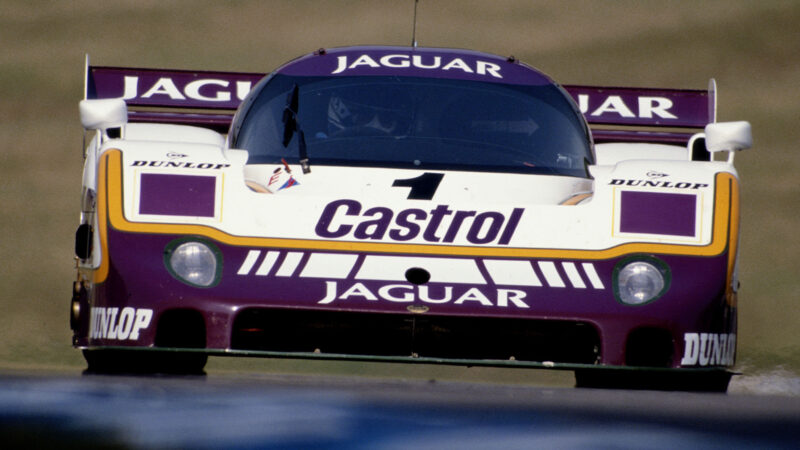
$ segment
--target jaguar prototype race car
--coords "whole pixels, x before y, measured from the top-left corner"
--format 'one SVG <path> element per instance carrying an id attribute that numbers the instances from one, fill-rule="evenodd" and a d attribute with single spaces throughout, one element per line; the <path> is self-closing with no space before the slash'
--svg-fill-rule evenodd
<path id="1" fill-rule="evenodd" d="M 78 272 L 70 304 L 74 346 L 83 350 L 90 372 L 202 372 L 208 356 L 246 356 L 561 369 L 575 371 L 577 385 L 726 390 L 735 359 L 737 316 L 737 253 L 739 237 L 739 184 L 733 154 L 752 145 L 748 122 L 716 123 L 715 88 L 691 90 L 562 86 L 519 60 L 474 51 L 411 47 L 351 47 L 319 50 L 285 64 L 269 74 L 97 67 L 86 64 L 86 93 L 79 110 L 86 137 L 81 219 L 76 235 Z"/>

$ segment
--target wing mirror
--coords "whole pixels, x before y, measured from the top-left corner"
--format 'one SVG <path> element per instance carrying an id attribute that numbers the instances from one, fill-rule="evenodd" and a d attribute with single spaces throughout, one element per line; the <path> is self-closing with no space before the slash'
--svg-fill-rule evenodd
<path id="1" fill-rule="evenodd" d="M 706 125 L 704 133 L 707 151 L 713 154 L 717 152 L 725 151 L 729 152 L 729 162 L 732 162 L 734 152 L 750 148 L 752 145 L 752 135 L 750 122 L 745 121 L 739 121 L 735 122 L 725 122 L 713 123 Z"/>
<path id="2" fill-rule="evenodd" d="M 84 129 L 101 131 L 103 139 L 109 139 L 108 130 L 113 129 L 121 129 L 128 121 L 128 114 L 126 102 L 121 98 L 115 98 L 113 99 L 101 99 L 81 100 L 79 106 L 81 122 Z"/>

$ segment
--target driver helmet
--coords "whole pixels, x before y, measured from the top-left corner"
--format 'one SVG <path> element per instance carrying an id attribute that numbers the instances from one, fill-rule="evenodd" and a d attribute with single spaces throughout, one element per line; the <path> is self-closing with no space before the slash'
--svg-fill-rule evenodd
<path id="1" fill-rule="evenodd" d="M 372 86 L 340 91 L 331 95 L 328 107 L 328 126 L 330 135 L 350 130 L 359 130 L 359 133 L 372 134 L 370 133 L 398 136 L 407 135 L 411 122 L 411 102 L 407 100 L 407 94 L 395 89 L 388 89 L 384 86 Z"/>

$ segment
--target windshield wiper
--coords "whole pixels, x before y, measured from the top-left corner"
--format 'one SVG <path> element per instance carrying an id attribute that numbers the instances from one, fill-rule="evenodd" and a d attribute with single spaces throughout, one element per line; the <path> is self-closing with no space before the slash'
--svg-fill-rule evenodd
<path id="1" fill-rule="evenodd" d="M 284 109 L 282 118 L 284 125 L 283 141 L 282 142 L 284 147 L 287 147 L 294 134 L 297 133 L 298 139 L 298 144 L 299 162 L 304 174 L 310 173 L 310 166 L 304 134 L 301 127 L 298 119 L 299 99 L 299 87 L 296 83 L 291 92 L 287 98 L 286 106 Z"/>

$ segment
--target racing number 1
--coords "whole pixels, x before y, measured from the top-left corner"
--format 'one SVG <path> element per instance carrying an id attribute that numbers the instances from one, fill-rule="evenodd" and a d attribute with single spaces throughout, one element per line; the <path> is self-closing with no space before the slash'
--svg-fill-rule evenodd
<path id="1" fill-rule="evenodd" d="M 407 199 L 431 200 L 435 193 L 444 175 L 441 173 L 431 173 L 427 172 L 415 178 L 407 179 L 400 179 L 394 180 L 392 187 L 410 187 L 411 189 Z"/>

